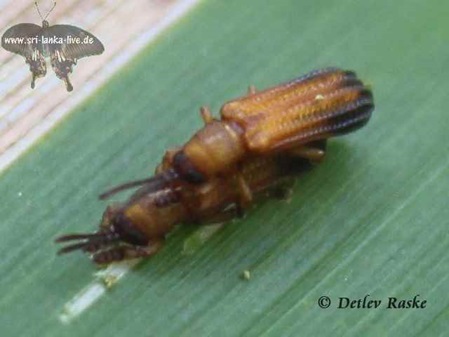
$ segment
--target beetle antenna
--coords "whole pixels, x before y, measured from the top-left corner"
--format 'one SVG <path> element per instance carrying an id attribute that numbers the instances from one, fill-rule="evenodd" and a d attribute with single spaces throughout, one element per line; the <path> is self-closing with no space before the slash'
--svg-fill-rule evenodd
<path id="1" fill-rule="evenodd" d="M 62 236 L 55 239 L 55 242 L 59 243 L 71 241 L 79 241 L 71 244 L 60 249 L 57 253 L 59 255 L 71 252 L 75 250 L 82 250 L 88 252 L 96 251 L 101 248 L 101 247 L 119 240 L 119 235 L 111 231 L 105 231 L 101 232 L 84 234 L 71 234 Z"/>
<path id="2" fill-rule="evenodd" d="M 166 187 L 168 183 L 172 181 L 179 176 L 171 169 L 160 173 L 150 178 L 128 182 L 117 186 L 99 195 L 99 200 L 105 200 L 113 195 L 125 190 L 139 186 L 146 185 L 146 193 L 150 194 L 151 193 Z"/>
<path id="3" fill-rule="evenodd" d="M 55 1 L 52 7 L 47 13 L 45 17 L 43 17 L 40 11 L 39 6 L 37 1 L 35 1 L 35 5 L 37 9 L 39 15 L 43 21 L 45 21 L 51 12 L 52 12 L 56 5 L 56 3 Z"/>
<path id="4" fill-rule="evenodd" d="M 77 240 L 89 239 L 97 237 L 104 237 L 106 233 L 107 232 L 97 232 L 97 233 L 77 234 L 73 234 L 61 236 L 55 239 L 55 242 L 61 243 L 62 242 Z"/>
<path id="5" fill-rule="evenodd" d="M 154 177 L 150 178 L 149 178 L 141 180 L 132 181 L 116 186 L 99 195 L 99 200 L 104 200 L 112 196 L 113 195 L 125 190 L 140 186 L 145 184 L 149 184 L 153 182 L 154 181 Z"/>
<path id="6" fill-rule="evenodd" d="M 82 243 L 77 243 L 70 245 L 69 245 L 58 250 L 57 255 L 61 255 L 64 254 L 77 250 L 84 250 L 82 249 L 87 248 L 92 245 L 91 244 L 90 242 L 80 242 Z"/>

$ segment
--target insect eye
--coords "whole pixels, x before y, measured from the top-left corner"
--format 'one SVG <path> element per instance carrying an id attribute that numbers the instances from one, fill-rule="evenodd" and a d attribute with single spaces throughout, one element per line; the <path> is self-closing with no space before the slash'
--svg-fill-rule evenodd
<path id="1" fill-rule="evenodd" d="M 176 171 L 183 179 L 190 183 L 194 184 L 198 184 L 203 183 L 205 179 L 204 175 L 197 170 L 182 150 L 174 156 L 173 160 L 173 164 Z"/>
<path id="2" fill-rule="evenodd" d="M 184 175 L 185 180 L 193 184 L 199 184 L 205 181 L 203 175 L 197 171 L 188 171 L 190 172 L 186 172 Z"/>
<path id="3" fill-rule="evenodd" d="M 148 238 L 139 230 L 132 224 L 126 216 L 122 214 L 118 214 L 113 221 L 112 226 L 113 230 L 118 234 L 121 240 L 127 243 L 135 245 L 146 245 L 148 242 Z"/>

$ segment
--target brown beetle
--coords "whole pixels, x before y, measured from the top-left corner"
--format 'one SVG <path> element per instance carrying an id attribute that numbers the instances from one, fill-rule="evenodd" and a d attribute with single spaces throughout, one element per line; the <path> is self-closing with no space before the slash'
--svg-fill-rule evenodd
<path id="1" fill-rule="evenodd" d="M 105 211 L 98 232 L 90 234 L 72 234 L 59 237 L 56 242 L 76 242 L 61 249 L 58 253 L 66 253 L 76 250 L 80 250 L 92 254 L 94 263 L 105 264 L 122 260 L 153 255 L 162 248 L 165 237 L 175 226 L 182 223 L 203 224 L 221 223 L 242 215 L 248 204 L 243 205 L 241 201 L 239 180 L 242 176 L 250 190 L 245 192 L 250 194 L 252 199 L 266 195 L 277 197 L 283 197 L 293 181 L 294 176 L 310 168 L 313 161 L 294 155 L 277 155 L 269 156 L 257 156 L 249 158 L 242 162 L 238 174 L 233 174 L 223 177 L 215 177 L 200 185 L 192 185 L 187 188 L 174 190 L 169 188 L 148 194 L 145 185 L 137 190 L 126 203 L 111 205 Z M 309 143 L 309 147 L 324 155 L 325 141 Z M 166 157 L 166 161 L 171 160 Z"/>
<path id="2" fill-rule="evenodd" d="M 151 255 L 160 249 L 164 236 L 179 222 L 211 222 L 217 217 L 222 221 L 242 212 L 253 200 L 255 193 L 268 190 L 279 180 L 290 176 L 300 168 L 304 169 L 307 163 L 318 162 L 324 157 L 324 145 L 327 138 L 347 133 L 359 128 L 367 123 L 374 107 L 372 91 L 357 78 L 355 73 L 334 68 L 328 68 L 313 72 L 290 82 L 256 93 L 254 88 L 250 88 L 248 95 L 225 104 L 221 109 L 221 120 L 213 119 L 208 109 L 202 107 L 201 112 L 205 125 L 181 148 L 167 151 L 154 177 L 124 184 L 101 195 L 102 199 L 127 188 L 141 186 L 127 203 L 110 207 L 105 211 L 99 233 L 69 235 L 58 238 L 58 242 L 77 240 L 82 241 L 63 248 L 62 253 L 78 249 L 93 253 L 95 263 L 106 263 L 134 257 Z"/>
<path id="3" fill-rule="evenodd" d="M 297 79 L 275 87 L 258 92 L 251 86 L 248 95 L 224 104 L 220 111 L 221 120 L 213 119 L 209 110 L 205 107 L 201 108 L 201 114 L 205 124 L 182 148 L 170 151 L 166 154 L 173 157 L 172 161 L 151 178 L 121 185 L 101 195 L 102 200 L 118 191 L 141 184 L 145 184 L 149 192 L 172 186 L 203 183 L 212 177 L 238 171 L 238 166 L 244 157 L 251 155 L 258 155 L 262 156 L 289 151 L 308 156 L 320 155 L 311 151 L 303 144 L 347 133 L 363 126 L 369 119 L 374 106 L 371 90 L 362 83 L 353 71 L 345 71 L 335 68 L 328 68 L 312 72 Z M 248 187 L 242 186 L 242 190 Z"/>

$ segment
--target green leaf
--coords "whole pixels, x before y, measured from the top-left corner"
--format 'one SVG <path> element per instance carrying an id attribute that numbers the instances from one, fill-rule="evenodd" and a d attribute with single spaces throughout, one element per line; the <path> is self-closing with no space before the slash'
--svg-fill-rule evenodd
<path id="1" fill-rule="evenodd" d="M 1 273 L 0 324 L 3 336 L 434 336 L 446 336 L 449 316 L 449 237 L 447 233 L 449 180 L 448 53 L 448 1 L 354 1 L 233 0 L 204 2 L 150 47 L 0 177 L 2 225 L 0 229 Z M 100 192 L 117 183 L 150 175 L 166 149 L 183 143 L 201 124 L 197 108 L 205 103 L 217 112 L 222 103 L 242 94 L 250 83 L 261 89 L 291 79 L 312 69 L 330 65 L 353 69 L 373 86 L 377 110 L 367 127 L 349 136 L 330 141 L 326 162 L 298 180 L 290 203 L 271 201 L 256 207 L 245 219 L 228 224 L 191 255 L 182 255 L 183 243 L 192 230 L 176 230 L 161 253 L 143 263 L 108 291 L 98 302 L 67 326 L 57 319 L 66 302 L 91 281 L 95 268 L 81 253 L 57 258 L 53 238 L 61 233 L 94 230 L 106 205 L 95 198 Z M 365 296 L 383 301 L 380 309 L 337 309 L 339 296 L 362 300 Z M 424 309 L 387 309 L 388 296 L 411 300 L 415 295 L 428 302 Z M 330 308 L 320 309 L 318 299 L 326 294 L 332 301 Z M 252 278 L 244 282 L 239 275 L 248 270 Z"/>

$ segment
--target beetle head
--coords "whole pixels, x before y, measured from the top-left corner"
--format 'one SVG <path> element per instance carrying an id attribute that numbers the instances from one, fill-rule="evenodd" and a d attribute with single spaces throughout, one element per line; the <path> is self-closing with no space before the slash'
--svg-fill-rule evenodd
<path id="1" fill-rule="evenodd" d="M 173 168 L 176 173 L 175 177 L 179 177 L 189 183 L 194 184 L 201 184 L 206 180 L 203 174 L 195 167 L 191 161 L 182 150 L 177 152 L 173 158 Z"/>
<path id="2" fill-rule="evenodd" d="M 55 241 L 59 243 L 66 242 L 72 243 L 60 249 L 57 254 L 65 254 L 76 250 L 80 250 L 84 252 L 93 254 L 94 261 L 100 263 L 107 263 L 111 261 L 103 261 L 105 255 L 108 255 L 108 260 L 116 261 L 124 258 L 119 254 L 123 254 L 126 247 L 145 246 L 148 242 L 147 236 L 134 226 L 130 220 L 125 215 L 122 206 L 108 206 L 105 211 L 97 232 L 93 233 L 69 234 L 57 238 Z"/>

